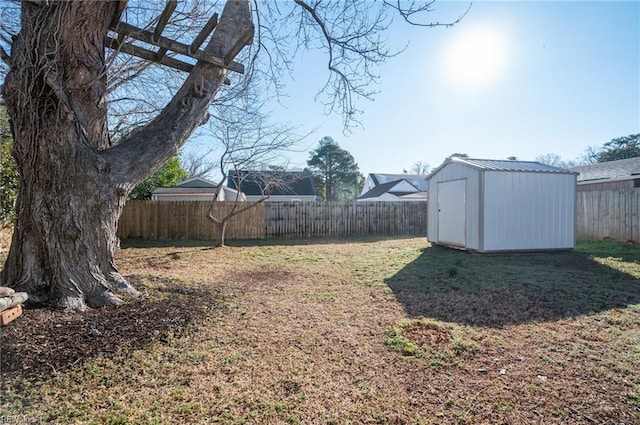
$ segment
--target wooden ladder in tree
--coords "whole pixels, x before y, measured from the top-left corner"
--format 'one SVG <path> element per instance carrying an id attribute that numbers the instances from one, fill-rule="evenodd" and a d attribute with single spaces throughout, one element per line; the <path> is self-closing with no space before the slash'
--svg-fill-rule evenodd
<path id="1" fill-rule="evenodd" d="M 232 60 L 245 45 L 251 44 L 254 33 L 253 25 L 243 29 L 238 35 L 234 44 L 224 57 L 217 57 L 200 48 L 205 41 L 213 32 L 218 24 L 218 13 L 213 14 L 191 44 L 186 44 L 161 36 L 178 4 L 178 0 L 168 0 L 158 19 L 156 26 L 153 30 L 148 30 L 120 21 L 120 18 L 126 2 L 120 2 L 120 7 L 110 26 L 110 30 L 117 34 L 116 38 L 106 36 L 106 46 L 111 49 L 135 56 L 153 62 L 190 73 L 194 65 L 166 54 L 172 52 L 206 62 L 239 73 L 244 73 L 244 65 Z M 127 37 L 157 47 L 155 51 L 144 48 L 127 41 Z M 244 0 L 228 0 L 240 3 Z M 224 83 L 229 84 L 228 78 Z"/>

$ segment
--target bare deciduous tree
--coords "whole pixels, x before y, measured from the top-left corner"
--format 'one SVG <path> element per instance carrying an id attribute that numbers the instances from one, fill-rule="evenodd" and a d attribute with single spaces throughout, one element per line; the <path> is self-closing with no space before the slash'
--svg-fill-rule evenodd
<path id="1" fill-rule="evenodd" d="M 427 15 L 434 10 L 435 1 L 414 1 L 386 0 L 374 3 L 369 0 L 333 1 L 321 1 L 295 0 L 291 2 L 271 2 L 259 3 L 258 9 L 260 42 L 257 47 L 269 51 L 266 69 L 277 70 L 273 75 L 280 77 L 282 70 L 291 70 L 292 60 L 299 52 L 313 49 L 326 53 L 328 74 L 316 97 L 325 107 L 327 113 L 336 111 L 342 114 L 346 131 L 358 123 L 358 117 L 362 112 L 357 101 L 364 99 L 371 100 L 377 92 L 376 84 L 380 77 L 377 73 L 377 66 L 400 53 L 404 49 L 392 50 L 383 34 L 391 25 L 394 17 L 400 15 L 408 24 L 426 27 L 450 27 L 459 22 L 469 10 L 470 5 L 456 18 L 446 23 L 426 21 Z"/>
<path id="2" fill-rule="evenodd" d="M 303 48 L 319 49 L 327 53 L 328 76 L 318 95 L 328 108 L 344 114 L 346 127 L 352 124 L 358 113 L 357 100 L 375 94 L 376 66 L 398 53 L 387 50 L 383 36 L 395 12 L 414 25 L 418 14 L 429 11 L 432 3 L 349 1 L 305 1 L 252 3 L 248 0 L 228 0 L 223 3 L 198 1 L 168 2 L 178 7 L 170 22 L 165 22 L 167 37 L 193 37 L 193 27 L 211 19 L 210 12 L 222 10 L 214 33 L 199 51 L 223 59 L 224 66 L 200 60 L 185 64 L 188 76 L 133 59 L 121 52 L 120 34 L 114 34 L 112 26 L 122 20 L 144 30 L 159 24 L 158 13 L 166 2 L 128 1 L 45 1 L 6 2 L 0 21 L 0 47 L 2 94 L 8 110 L 21 182 L 12 244 L 1 278 L 3 284 L 28 292 L 32 303 L 44 303 L 71 311 L 117 303 L 117 292 L 134 295 L 138 293 L 118 272 L 114 262 L 117 223 L 128 192 L 178 151 L 195 129 L 207 120 L 211 102 L 229 103 L 256 80 L 279 94 L 282 76 L 291 71 L 294 58 Z M 237 60 L 245 62 L 245 77 L 230 76 L 226 68 L 246 40 L 255 19 L 258 32 L 253 44 L 239 53 Z M 174 55 L 158 50 L 154 57 Z M 228 90 L 220 90 L 227 79 L 231 84 Z M 448 25 L 435 22 L 426 26 Z M 116 45 L 115 53 L 106 50 Z"/>
<path id="3" fill-rule="evenodd" d="M 122 3 L 98 1 L 21 2 L 21 29 L 12 42 L 10 55 L 7 59 L 10 69 L 4 81 L 3 93 L 11 121 L 16 157 L 21 176 L 14 235 L 2 276 L 2 282 L 29 294 L 30 302 L 52 304 L 62 309 L 74 311 L 120 302 L 116 292 L 138 295 L 137 291 L 119 274 L 114 262 L 114 254 L 118 245 L 116 234 L 117 222 L 127 195 L 135 186 L 175 153 L 197 126 L 206 120 L 208 107 L 227 75 L 226 69 L 204 62 L 198 62 L 175 95 L 157 117 L 113 147 L 107 128 L 107 66 L 105 52 L 105 36 Z M 217 29 L 205 49 L 213 55 L 222 58 L 235 48 L 239 31 L 253 25 L 249 2 L 227 2 Z"/>
<path id="4" fill-rule="evenodd" d="M 216 161 L 209 159 L 210 155 L 214 152 L 212 147 L 204 152 L 191 151 L 182 153 L 180 157 L 180 162 L 182 167 L 186 174 L 186 179 L 189 179 L 199 177 L 204 177 L 217 170 L 217 166 Z"/>
<path id="5" fill-rule="evenodd" d="M 563 159 L 558 155 L 554 153 L 545 154 L 539 155 L 535 158 L 535 161 L 548 165 L 556 167 L 568 169 L 569 168 L 574 167 L 585 164 L 584 160 L 578 158 L 574 160 Z"/>
<path id="6" fill-rule="evenodd" d="M 238 192 L 236 198 L 228 201 L 234 202 L 232 208 L 223 215 L 216 213 L 216 201 L 218 197 L 215 192 L 207 217 L 218 229 L 217 246 L 224 246 L 226 229 L 230 220 L 244 212 L 267 200 L 274 190 L 286 187 L 292 183 L 286 179 L 285 174 L 261 171 L 275 164 L 281 164 L 286 161 L 285 154 L 294 151 L 296 146 L 307 136 L 299 134 L 297 128 L 284 124 L 269 124 L 269 117 L 259 103 L 259 98 L 254 96 L 245 96 L 241 105 L 217 107 L 216 111 L 219 115 L 210 121 L 208 128 L 210 136 L 216 141 L 215 145 L 219 147 L 218 171 L 221 177 L 217 185 L 219 192 L 231 174 L 234 185 Z M 249 177 L 259 188 L 262 194 L 258 200 L 246 203 L 241 197 L 242 189 Z M 276 167 L 285 170 L 286 165 Z"/>
<path id="7" fill-rule="evenodd" d="M 428 174 L 430 170 L 430 166 L 427 162 L 421 161 L 416 161 L 418 162 L 414 163 L 410 169 L 410 173 L 424 175 Z"/>

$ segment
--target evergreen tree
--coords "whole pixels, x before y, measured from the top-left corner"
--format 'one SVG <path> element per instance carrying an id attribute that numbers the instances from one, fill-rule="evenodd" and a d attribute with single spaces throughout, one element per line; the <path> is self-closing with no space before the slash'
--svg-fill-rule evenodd
<path id="1" fill-rule="evenodd" d="M 360 191 L 364 178 L 360 172 L 358 166 L 353 157 L 347 150 L 341 148 L 331 137 L 326 136 L 321 139 L 317 148 L 310 152 L 310 156 L 307 164 L 313 173 L 315 186 L 321 196 L 327 201 L 341 201 L 354 199 Z"/>
<path id="2" fill-rule="evenodd" d="M 602 150 L 594 155 L 597 162 L 604 162 L 636 157 L 640 157 L 640 133 L 638 133 L 612 139 L 610 142 L 605 143 Z"/>

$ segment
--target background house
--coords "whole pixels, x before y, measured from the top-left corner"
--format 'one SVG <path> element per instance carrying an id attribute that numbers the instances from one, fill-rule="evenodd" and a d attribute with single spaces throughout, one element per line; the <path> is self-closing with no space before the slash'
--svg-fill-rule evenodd
<path id="1" fill-rule="evenodd" d="M 367 192 L 357 198 L 357 202 L 380 201 L 427 201 L 427 191 L 422 191 L 407 180 L 401 179 L 377 185 Z"/>
<path id="2" fill-rule="evenodd" d="M 361 193 L 357 200 L 360 201 L 426 201 L 428 184 L 425 175 L 409 174 L 394 174 L 372 173 L 367 176 Z"/>
<path id="3" fill-rule="evenodd" d="M 640 157 L 631 158 L 592 164 L 570 168 L 570 170 L 579 173 L 577 179 L 577 190 L 580 191 L 604 190 L 640 187 Z"/>
<path id="4" fill-rule="evenodd" d="M 428 240 L 432 243 L 482 252 L 536 250 L 572 249 L 575 245 L 576 173 L 536 162 L 476 159 L 456 157 L 450 157 L 428 176 L 430 199 L 428 206 Z"/>
<path id="5" fill-rule="evenodd" d="M 233 189 L 239 189 L 245 194 L 248 201 L 257 201 L 263 198 L 267 197 L 266 202 L 289 201 L 312 202 L 322 200 L 316 193 L 312 178 L 312 173 L 305 171 L 256 171 L 242 170 L 238 171 L 229 170 L 227 186 Z"/>
<path id="6" fill-rule="evenodd" d="M 245 195 L 232 188 L 224 186 L 219 191 L 217 184 L 203 178 L 197 177 L 178 183 L 174 187 L 166 188 L 158 188 L 152 192 L 151 200 L 156 201 L 212 201 L 214 196 L 216 196 L 216 201 L 246 201 L 247 199 Z"/>

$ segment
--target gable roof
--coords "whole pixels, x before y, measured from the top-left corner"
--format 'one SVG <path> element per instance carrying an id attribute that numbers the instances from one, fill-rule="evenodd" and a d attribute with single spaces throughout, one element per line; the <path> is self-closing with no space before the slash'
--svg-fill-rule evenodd
<path id="1" fill-rule="evenodd" d="M 624 180 L 640 178 L 640 157 L 630 158 L 612 161 L 591 164 L 582 166 L 573 167 L 569 169 L 579 174 L 577 180 L 582 183 L 587 182 Z"/>
<path id="2" fill-rule="evenodd" d="M 213 183 L 205 179 L 200 178 L 196 178 L 183 182 L 173 187 L 160 187 L 155 189 L 152 193 L 151 199 L 155 201 L 169 200 L 183 200 L 187 201 L 198 200 L 213 200 L 215 195 L 215 201 L 246 201 L 246 195 L 234 189 L 222 185 L 219 187 Z"/>
<path id="3" fill-rule="evenodd" d="M 575 174 L 575 172 L 565 169 L 544 164 L 534 161 L 504 160 L 480 159 L 461 157 L 449 157 L 438 167 L 429 174 L 428 178 L 430 178 L 437 172 L 445 166 L 451 163 L 457 163 L 466 165 L 480 170 L 518 172 L 537 172 L 546 173 L 569 174 Z"/>
<path id="4" fill-rule="evenodd" d="M 217 188 L 217 184 L 209 180 L 205 179 L 201 177 L 196 177 L 189 179 L 176 184 L 174 187 L 187 188 Z"/>
<path id="5" fill-rule="evenodd" d="M 420 191 L 420 189 L 405 179 L 399 179 L 391 182 L 379 184 L 364 194 L 358 197 L 358 199 L 365 199 L 379 197 L 385 193 L 389 193 L 398 196 L 403 196 L 408 194 L 412 194 Z M 409 184 L 414 190 L 409 191 L 403 190 L 392 190 L 402 182 Z"/>
<path id="6" fill-rule="evenodd" d="M 370 173 L 369 176 L 376 186 L 378 185 L 395 181 L 401 180 L 405 180 L 409 182 L 413 185 L 417 187 L 421 191 L 426 191 L 427 189 L 426 175 L 416 174 L 405 174 L 407 173 L 399 174 L 377 173 Z"/>
<path id="7" fill-rule="evenodd" d="M 212 194 L 218 192 L 216 187 L 210 188 L 212 187 L 201 188 L 189 188 L 179 187 L 175 186 L 177 187 L 173 187 L 165 188 L 163 187 L 157 188 L 151 193 L 156 194 Z M 189 189 L 194 189 L 190 191 Z"/>
<path id="8" fill-rule="evenodd" d="M 228 176 L 228 181 L 227 186 L 234 189 L 239 185 L 243 193 L 249 196 L 260 196 L 264 195 L 277 196 L 288 196 L 295 195 L 299 196 L 310 195 L 317 196 L 314 186 L 311 173 L 307 171 L 254 171 L 242 170 L 238 171 L 230 170 Z M 270 184 L 274 187 L 270 190 L 264 191 Z"/>

